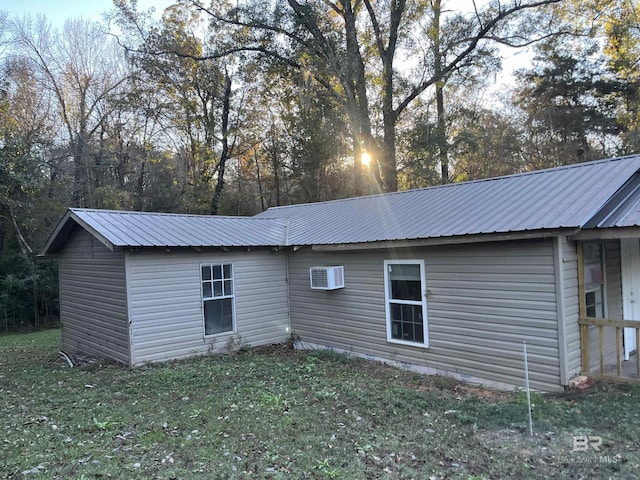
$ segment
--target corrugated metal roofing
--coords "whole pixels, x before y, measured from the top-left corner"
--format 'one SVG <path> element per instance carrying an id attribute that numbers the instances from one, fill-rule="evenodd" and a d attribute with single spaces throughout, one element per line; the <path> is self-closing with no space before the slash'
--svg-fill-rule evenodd
<path id="1" fill-rule="evenodd" d="M 256 218 L 288 218 L 290 222 L 288 243 L 292 245 L 361 243 L 379 241 L 433 238 L 466 235 L 519 232 L 550 229 L 583 227 L 640 168 L 640 155 L 635 155 L 537 171 L 497 178 L 387 194 L 308 204 L 270 208 Z"/>
<path id="2" fill-rule="evenodd" d="M 609 222 L 608 224 L 600 225 L 600 228 L 621 227 L 640 227 L 640 196 L 636 195 L 634 203 L 627 206 L 627 207 L 620 217 L 613 222 Z"/>
<path id="3" fill-rule="evenodd" d="M 70 209 L 51 236 L 43 254 L 57 253 L 74 225 L 78 223 L 107 244 L 122 247 L 196 247 L 218 246 L 231 247 L 350 244 L 383 241 L 423 239 L 483 234 L 522 232 L 569 228 L 602 228 L 640 225 L 640 173 L 640 154 L 490 179 L 394 193 L 317 203 L 272 208 L 254 217 L 226 217 L 78 209 Z"/>
<path id="4" fill-rule="evenodd" d="M 62 245 L 56 238 L 62 229 L 69 229 L 72 220 L 99 238 L 116 247 L 202 247 L 219 246 L 230 247 L 275 246 L 284 245 L 286 219 L 259 219 L 251 217 L 234 217 L 189 215 L 86 209 L 69 209 L 50 239 L 44 250 L 44 254 L 55 253 Z"/>
<path id="5" fill-rule="evenodd" d="M 640 226 L 640 173 L 636 173 L 607 203 L 585 226 L 585 228 L 607 228 L 636 227 Z"/>

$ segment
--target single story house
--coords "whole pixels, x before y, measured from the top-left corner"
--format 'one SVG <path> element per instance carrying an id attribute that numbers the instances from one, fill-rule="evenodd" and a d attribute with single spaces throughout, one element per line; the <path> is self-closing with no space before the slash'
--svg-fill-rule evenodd
<path id="1" fill-rule="evenodd" d="M 640 258 L 640 154 L 471 182 L 318 203 L 271 208 L 255 217 L 225 217 L 77 209 L 69 209 L 52 233 L 42 254 L 59 258 L 63 349 L 69 353 L 87 353 L 107 357 L 131 366 L 234 348 L 282 342 L 293 337 L 302 348 L 328 348 L 395 364 L 424 373 L 437 373 L 500 387 L 523 386 L 523 341 L 527 344 L 531 387 L 543 390 L 561 390 L 575 375 L 597 371 L 604 375 L 616 362 L 619 368 L 635 354 L 640 324 Z"/>

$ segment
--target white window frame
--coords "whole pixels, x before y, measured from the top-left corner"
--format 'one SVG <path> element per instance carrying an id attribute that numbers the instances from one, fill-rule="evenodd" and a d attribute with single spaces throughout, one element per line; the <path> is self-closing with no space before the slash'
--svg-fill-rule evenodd
<path id="1" fill-rule="evenodd" d="M 384 267 L 385 304 L 386 318 L 387 341 L 391 343 L 421 348 L 429 348 L 427 307 L 425 265 L 425 261 L 420 259 L 404 260 L 384 260 Z M 391 313 L 391 303 L 395 303 L 413 305 L 422 305 L 423 329 L 423 343 L 414 342 L 392 338 Z M 389 266 L 397 264 L 408 264 L 419 265 L 420 269 L 421 293 L 421 301 L 402 300 L 398 300 L 391 298 L 389 271 Z"/>
<path id="2" fill-rule="evenodd" d="M 203 334 L 205 338 L 215 337 L 237 333 L 236 318 L 236 304 L 235 299 L 236 287 L 235 270 L 233 262 L 222 261 L 220 262 L 213 262 L 201 263 L 199 267 L 202 319 Z M 206 334 L 205 303 L 206 301 L 217 300 L 222 300 L 225 299 L 231 299 L 232 307 L 232 329 L 227 331 L 210 334 Z M 230 265 L 231 267 L 232 294 L 230 295 L 226 295 L 214 296 L 212 283 L 212 297 L 204 297 L 203 284 L 210 280 L 204 280 L 202 274 L 202 267 L 209 267 L 213 270 L 213 266 L 220 266 L 224 272 L 224 265 Z M 224 283 L 224 273 L 223 274 L 223 285 Z"/>

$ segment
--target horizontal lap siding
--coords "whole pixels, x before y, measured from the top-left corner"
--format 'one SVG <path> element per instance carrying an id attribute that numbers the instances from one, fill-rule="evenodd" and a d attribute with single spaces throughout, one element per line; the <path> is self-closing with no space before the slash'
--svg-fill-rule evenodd
<path id="1" fill-rule="evenodd" d="M 264 251 L 240 252 L 188 252 L 143 252 L 129 253 L 127 261 L 132 334 L 135 344 L 135 364 L 179 358 L 247 345 L 262 345 L 285 341 L 289 336 L 288 330 L 289 325 L 286 274 L 286 258 L 284 254 Z M 204 333 L 200 272 L 200 264 L 233 263 L 235 288 L 236 334 L 223 334 L 205 338 Z"/>
<path id="2" fill-rule="evenodd" d="M 110 251 L 84 230 L 78 229 L 72 234 L 60 256 L 60 302 L 62 326 L 63 349 L 70 353 L 79 353 L 106 357 L 126 364 L 130 364 L 130 356 L 127 313 L 124 253 Z"/>
<path id="3" fill-rule="evenodd" d="M 578 321 L 579 317 L 578 267 L 577 247 L 575 242 L 570 242 L 564 236 L 561 241 L 562 251 L 562 267 L 564 279 L 564 312 L 563 319 L 565 326 L 567 349 L 567 370 L 569 379 L 579 374 L 582 370 L 581 363 L 581 355 L 580 330 Z"/>
<path id="4" fill-rule="evenodd" d="M 379 354 L 386 341 L 386 331 L 384 321 L 384 309 L 383 264 L 384 256 L 368 253 L 319 254 L 304 249 L 289 255 L 291 326 L 293 335 L 299 335 L 301 340 L 350 350 L 352 348 L 361 353 Z M 331 291 L 311 290 L 309 284 L 309 267 L 318 265 L 344 265 L 345 288 Z"/>
<path id="5" fill-rule="evenodd" d="M 557 316 L 552 244 L 550 240 L 535 242 L 506 242 L 498 244 L 475 245 L 441 248 L 426 252 L 427 276 L 429 323 L 433 363 L 443 370 L 451 369 L 490 380 L 523 386 L 522 342 L 526 340 L 528 347 L 530 373 L 533 385 L 540 388 L 557 387 L 559 379 Z M 476 285 L 459 286 L 452 282 L 461 278 Z"/>
<path id="6" fill-rule="evenodd" d="M 292 331 L 304 342 L 319 344 L 392 360 L 480 378 L 497 383 L 524 385 L 522 343 L 527 340 L 531 382 L 535 388 L 554 389 L 559 387 L 558 335 L 552 240 L 425 248 L 387 252 L 322 253 L 301 250 L 289 256 Z M 430 347 L 426 349 L 387 343 L 384 297 L 383 261 L 391 258 L 424 259 L 428 293 L 427 308 Z M 317 265 L 345 265 L 345 288 L 331 292 L 313 291 L 309 288 L 308 268 Z"/>

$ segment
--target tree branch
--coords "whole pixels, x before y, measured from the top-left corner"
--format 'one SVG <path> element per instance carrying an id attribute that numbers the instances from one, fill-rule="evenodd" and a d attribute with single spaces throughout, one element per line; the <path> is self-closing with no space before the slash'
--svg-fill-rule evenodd
<path id="1" fill-rule="evenodd" d="M 122 43 L 117 35 L 110 33 L 110 35 L 114 36 L 119 46 L 131 53 L 137 54 L 157 56 L 168 55 L 173 55 L 180 58 L 191 59 L 195 61 L 215 60 L 230 56 L 236 53 L 247 52 L 257 52 L 278 60 L 289 66 L 298 69 L 302 68 L 300 64 L 294 60 L 283 56 L 280 54 L 262 46 L 245 46 L 227 49 L 205 55 L 195 55 L 174 49 L 152 50 L 133 48 Z"/>
<path id="2" fill-rule="evenodd" d="M 386 51 L 382 37 L 382 34 L 380 26 L 372 6 L 370 0 L 364 0 L 364 3 L 367 10 L 373 27 L 376 45 L 379 52 L 380 57 L 382 58 L 386 55 Z"/>
<path id="3" fill-rule="evenodd" d="M 460 53 L 437 74 L 421 83 L 412 90 L 398 106 L 395 111 L 398 116 L 410 103 L 430 86 L 446 77 L 469 55 L 474 51 L 480 41 L 486 38 L 490 31 L 502 21 L 511 15 L 517 12 L 554 4 L 562 2 L 564 0 L 540 0 L 535 2 L 525 4 L 517 3 L 509 9 L 500 9 L 498 14 L 495 16 L 482 27 L 475 36 L 470 38 L 470 41 L 466 48 Z"/>
<path id="4" fill-rule="evenodd" d="M 216 20 L 225 24 L 238 27 L 247 28 L 255 28 L 286 36 L 297 43 L 307 46 L 304 39 L 285 29 L 278 26 L 257 21 L 253 21 L 247 22 L 239 20 L 236 15 L 236 19 L 220 16 L 209 8 L 202 6 L 201 3 L 194 1 L 193 4 L 197 9 L 204 12 Z M 238 8 L 236 11 L 240 11 Z"/>
<path id="5" fill-rule="evenodd" d="M 513 38 L 520 38 L 518 37 L 506 37 L 486 36 L 485 39 L 493 41 L 493 42 L 514 48 L 525 48 L 531 45 L 549 38 L 560 36 L 588 37 L 588 35 L 578 33 L 574 31 L 564 30 L 546 34 L 531 40 L 524 40 L 521 42 L 517 42 L 510 40 Z"/>

